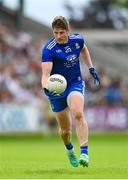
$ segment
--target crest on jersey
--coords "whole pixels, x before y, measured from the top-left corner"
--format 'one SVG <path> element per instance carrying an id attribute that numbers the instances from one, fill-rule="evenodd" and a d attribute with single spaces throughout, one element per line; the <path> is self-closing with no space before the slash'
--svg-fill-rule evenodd
<path id="1" fill-rule="evenodd" d="M 77 43 L 75 43 L 76 49 L 80 49 L 80 45 Z"/>
<path id="2" fill-rule="evenodd" d="M 72 51 L 70 47 L 68 46 L 65 47 L 65 52 L 68 53 Z"/>

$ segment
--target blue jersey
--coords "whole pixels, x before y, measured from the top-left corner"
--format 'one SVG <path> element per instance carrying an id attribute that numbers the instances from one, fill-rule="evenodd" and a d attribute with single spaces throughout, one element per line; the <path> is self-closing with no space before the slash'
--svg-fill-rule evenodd
<path id="1" fill-rule="evenodd" d="M 58 44 L 55 39 L 55 38 L 50 39 L 42 50 L 42 62 L 53 62 L 53 67 L 51 72 L 51 76 L 53 74 L 60 74 L 66 78 L 68 86 L 74 83 L 81 82 L 82 82 L 82 80 L 80 68 L 79 56 L 82 49 L 84 45 L 84 41 L 83 37 L 79 34 L 72 34 L 68 36 L 68 43 L 64 44 Z"/>

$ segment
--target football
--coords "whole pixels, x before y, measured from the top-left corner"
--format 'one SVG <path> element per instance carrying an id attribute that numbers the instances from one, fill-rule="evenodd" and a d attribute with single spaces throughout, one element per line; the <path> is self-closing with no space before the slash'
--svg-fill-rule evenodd
<path id="1" fill-rule="evenodd" d="M 59 74 L 55 74 L 51 75 L 48 79 L 46 88 L 50 91 L 56 91 L 57 94 L 62 94 L 65 90 L 67 86 L 67 82 L 64 76 L 63 76 Z"/>

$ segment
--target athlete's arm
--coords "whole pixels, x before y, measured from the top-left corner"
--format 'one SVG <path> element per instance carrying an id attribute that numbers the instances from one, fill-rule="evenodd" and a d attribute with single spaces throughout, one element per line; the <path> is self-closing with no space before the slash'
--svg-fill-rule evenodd
<path id="1" fill-rule="evenodd" d="M 84 46 L 82 50 L 81 51 L 81 55 L 82 57 L 89 69 L 90 74 L 91 74 L 94 79 L 94 82 L 98 85 L 100 85 L 100 79 L 98 74 L 93 66 L 93 65 L 90 55 L 89 51 L 86 45 L 84 43 Z"/>
<path id="2" fill-rule="evenodd" d="M 50 75 L 52 69 L 53 63 L 54 62 L 42 62 L 41 66 L 42 68 L 42 76 L 41 80 L 42 88 L 46 88 L 47 81 Z"/>
<path id="3" fill-rule="evenodd" d="M 89 68 L 92 67 L 93 67 L 93 65 L 90 55 L 89 51 L 86 45 L 84 43 L 83 49 L 82 47 L 81 54 L 82 58 L 85 62 L 86 64 Z"/>

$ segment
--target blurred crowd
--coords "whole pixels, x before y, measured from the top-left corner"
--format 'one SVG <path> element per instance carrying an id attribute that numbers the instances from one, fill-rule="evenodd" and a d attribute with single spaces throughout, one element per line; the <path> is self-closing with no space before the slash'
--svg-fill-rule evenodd
<path id="1" fill-rule="evenodd" d="M 40 58 L 40 49 L 41 43 L 39 39 L 33 40 L 32 36 L 29 33 L 17 31 L 13 29 L 10 29 L 3 25 L 0 25 L 0 102 L 12 103 L 27 103 L 31 104 L 36 105 L 41 103 L 41 93 L 40 79 L 41 75 Z"/>
<path id="2" fill-rule="evenodd" d="M 42 106 L 43 102 L 47 102 L 45 97 L 42 92 L 41 85 L 41 70 L 40 53 L 41 47 L 43 44 L 43 39 L 37 38 L 35 39 L 28 33 L 20 31 L 16 31 L 15 29 L 10 29 L 0 23 L 0 103 L 8 103 L 29 104 L 33 105 Z M 111 77 L 105 70 L 101 68 L 99 72 L 101 79 L 101 85 L 99 88 L 95 86 L 92 79 L 88 73 L 85 80 L 86 86 L 86 104 L 90 106 L 95 105 L 119 105 L 124 106 L 128 105 L 128 85 L 124 84 L 122 77 Z"/>
<path id="3" fill-rule="evenodd" d="M 93 81 L 93 79 L 89 76 L 85 79 L 86 89 L 86 94 L 87 98 L 86 99 L 86 103 L 90 106 L 96 105 L 99 106 L 107 106 L 105 105 L 114 106 L 128 106 L 128 84 L 127 84 L 123 81 L 123 77 L 116 75 L 118 76 L 112 76 L 109 74 L 107 72 L 104 68 L 99 68 L 98 71 L 99 74 L 101 79 L 101 84 L 98 88 Z"/>

